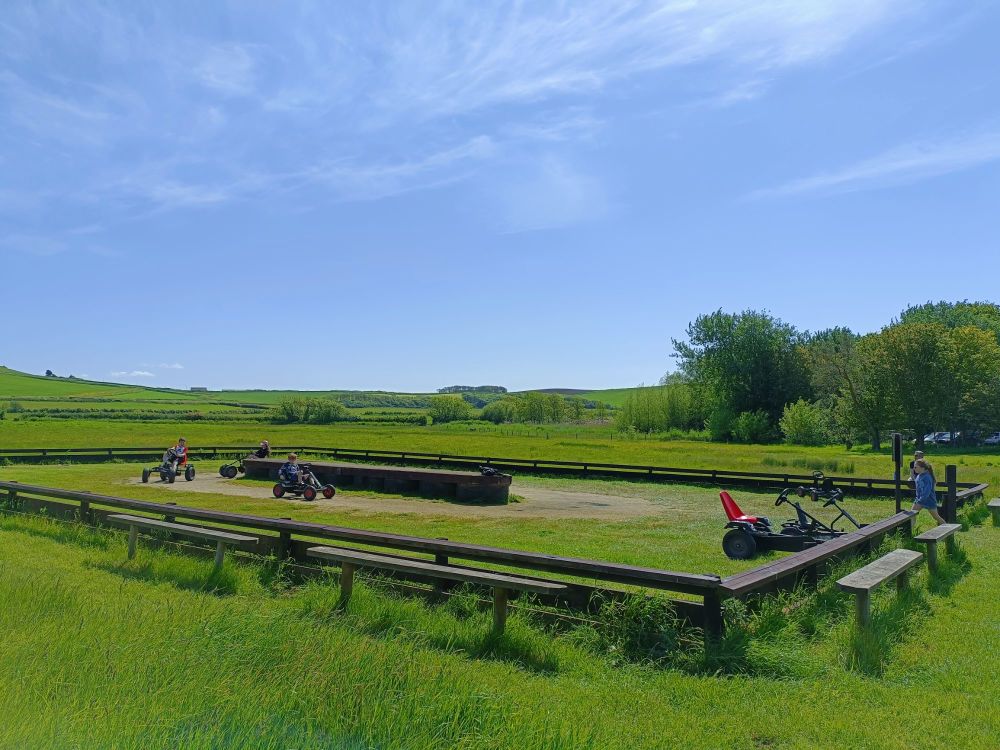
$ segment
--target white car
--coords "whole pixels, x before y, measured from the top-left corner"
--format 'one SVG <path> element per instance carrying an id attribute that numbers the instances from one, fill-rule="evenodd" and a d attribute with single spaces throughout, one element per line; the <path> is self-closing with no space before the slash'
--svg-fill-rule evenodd
<path id="1" fill-rule="evenodd" d="M 994 446 L 1000 445 L 1000 432 L 994 432 L 987 436 L 983 441 L 983 445 Z"/>

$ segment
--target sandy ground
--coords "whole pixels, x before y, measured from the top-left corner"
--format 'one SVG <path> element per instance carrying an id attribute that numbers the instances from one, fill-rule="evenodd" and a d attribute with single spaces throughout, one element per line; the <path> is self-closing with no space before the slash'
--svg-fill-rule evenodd
<path id="1" fill-rule="evenodd" d="M 505 505 L 475 505 L 414 497 L 374 494 L 358 494 L 339 488 L 335 497 L 328 500 L 321 496 L 310 505 L 372 513 L 416 513 L 431 515 L 491 518 L 506 518 L 529 517 L 555 519 L 562 518 L 611 520 L 668 515 L 671 511 L 669 505 L 651 502 L 644 498 L 550 489 L 531 484 L 519 484 L 515 479 L 510 491 L 524 499 Z M 275 503 L 303 504 L 301 499 L 289 498 L 275 499 L 268 486 L 237 479 L 230 480 L 214 475 L 199 475 L 192 483 L 180 479 L 172 485 L 152 480 L 148 486 L 166 491 L 200 492 L 260 499 Z M 140 479 L 130 479 L 127 484 L 140 484 Z"/>

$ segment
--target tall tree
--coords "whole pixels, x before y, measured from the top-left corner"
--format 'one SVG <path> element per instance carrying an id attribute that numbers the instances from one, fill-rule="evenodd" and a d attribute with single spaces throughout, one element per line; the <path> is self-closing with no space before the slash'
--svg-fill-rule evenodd
<path id="1" fill-rule="evenodd" d="M 803 348 L 803 354 L 808 364 L 815 396 L 833 405 L 838 421 L 848 437 L 853 434 L 864 435 L 874 450 L 880 450 L 882 434 L 888 427 L 893 414 L 893 409 L 886 369 L 882 363 L 885 355 L 879 335 L 873 334 L 861 337 L 844 328 L 836 328 L 815 334 Z"/>
<path id="2" fill-rule="evenodd" d="M 1000 305 L 988 302 L 973 302 L 965 301 L 953 303 L 939 301 L 909 307 L 901 313 L 899 323 L 905 324 L 916 323 L 936 323 L 951 329 L 972 326 L 991 332 L 1000 342 Z"/>
<path id="3" fill-rule="evenodd" d="M 773 424 L 777 422 L 786 404 L 811 395 L 808 376 L 799 346 L 804 339 L 796 329 L 765 312 L 746 311 L 735 315 L 720 311 L 700 316 L 687 328 L 687 341 L 672 341 L 681 371 L 695 386 L 706 394 L 715 407 L 726 410 L 734 416 L 744 412 L 765 411 Z"/>

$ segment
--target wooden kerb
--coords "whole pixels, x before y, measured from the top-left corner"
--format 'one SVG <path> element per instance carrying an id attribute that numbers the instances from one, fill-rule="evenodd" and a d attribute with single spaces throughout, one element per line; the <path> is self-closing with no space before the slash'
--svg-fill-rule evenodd
<path id="1" fill-rule="evenodd" d="M 858 548 L 887 533 L 908 528 L 915 513 L 911 511 L 903 511 L 835 539 L 744 572 L 735 574 L 721 580 L 721 595 L 739 598 L 775 585 L 782 580 L 806 571 L 816 565 L 837 557 L 855 553 Z"/>
<path id="2" fill-rule="evenodd" d="M 908 570 L 919 564 L 924 557 L 922 553 L 904 549 L 897 549 L 840 579 L 836 583 L 841 590 L 854 594 L 856 598 L 856 618 L 859 627 L 866 627 L 870 620 L 870 603 L 871 591 L 896 578 L 898 587 L 901 591 L 908 584 Z"/>
<path id="3" fill-rule="evenodd" d="M 256 545 L 258 538 L 219 530 L 185 525 L 143 517 L 124 514 L 111 514 L 106 519 L 116 525 L 126 526 L 129 530 L 128 549 L 128 558 L 132 559 L 135 555 L 137 538 L 139 529 L 158 529 L 189 538 L 210 540 L 216 542 L 215 563 L 215 569 L 221 568 L 224 559 L 225 545 L 230 544 L 238 546 L 245 546 Z"/>
<path id="4" fill-rule="evenodd" d="M 341 604 L 345 605 L 351 594 L 355 569 L 360 567 L 401 572 L 445 580 L 475 583 L 493 588 L 494 612 L 494 630 L 499 633 L 503 632 L 506 621 L 509 592 L 513 590 L 544 594 L 564 593 L 570 589 L 568 585 L 534 579 L 526 579 L 503 574 L 464 568 L 459 568 L 428 562 L 391 557 L 350 549 L 323 546 L 309 548 L 306 553 L 309 557 L 337 562 L 341 564 Z"/>
<path id="5" fill-rule="evenodd" d="M 937 572 L 937 543 L 944 539 L 949 553 L 954 553 L 956 532 L 961 529 L 961 524 L 941 524 L 913 538 L 914 542 L 925 544 L 927 548 L 928 569 L 932 572 Z"/>

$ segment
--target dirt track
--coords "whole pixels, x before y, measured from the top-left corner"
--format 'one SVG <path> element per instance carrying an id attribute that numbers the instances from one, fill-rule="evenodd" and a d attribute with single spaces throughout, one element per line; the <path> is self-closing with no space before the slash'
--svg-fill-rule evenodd
<path id="1" fill-rule="evenodd" d="M 654 503 L 644 498 L 550 489 L 531 484 L 520 484 L 515 481 L 510 491 L 524 499 L 505 505 L 476 505 L 413 497 L 405 497 L 338 490 L 337 495 L 329 500 L 319 497 L 311 505 L 371 513 L 417 513 L 429 515 L 495 518 L 515 518 L 519 517 L 614 520 L 666 515 L 672 512 L 669 504 Z M 167 491 L 199 492 L 259 499 L 271 503 L 303 504 L 303 500 L 292 498 L 275 499 L 268 486 L 241 480 L 228 480 L 216 475 L 200 476 L 192 482 L 178 481 L 172 485 L 153 481 L 149 486 Z M 139 484 L 139 479 L 131 479 L 128 484 Z"/>

